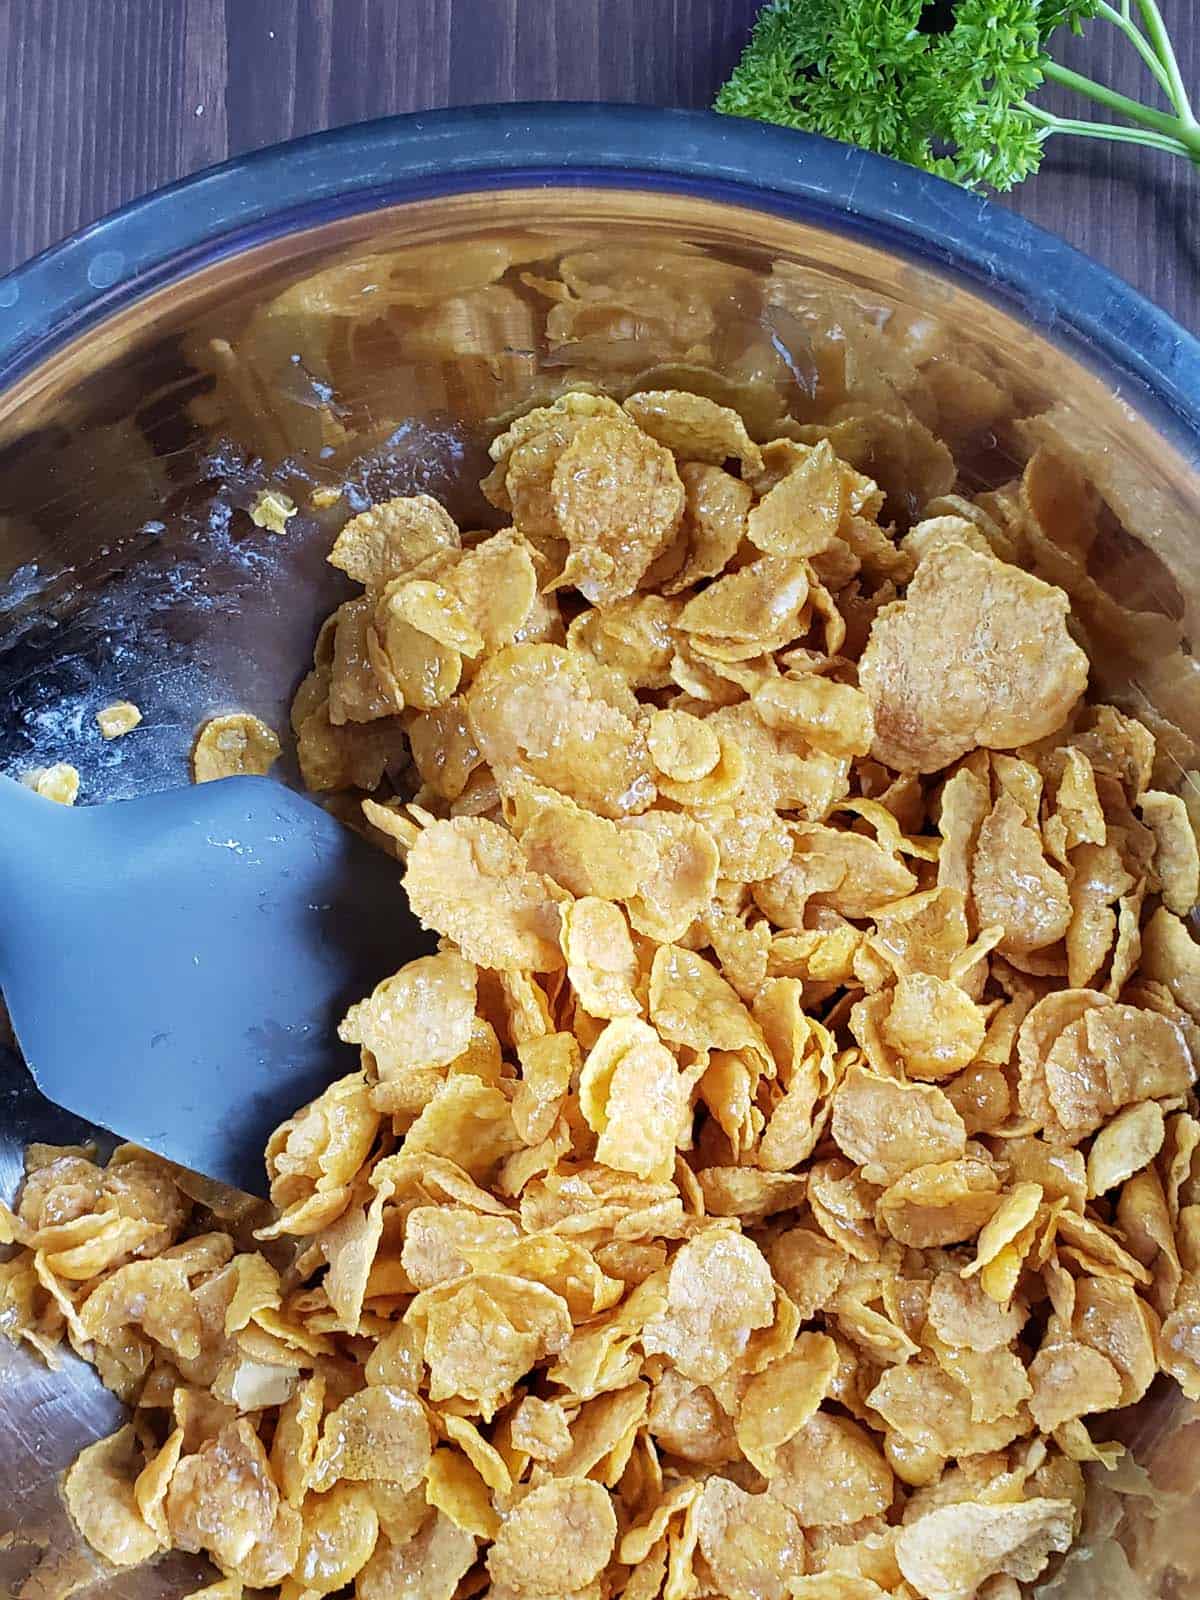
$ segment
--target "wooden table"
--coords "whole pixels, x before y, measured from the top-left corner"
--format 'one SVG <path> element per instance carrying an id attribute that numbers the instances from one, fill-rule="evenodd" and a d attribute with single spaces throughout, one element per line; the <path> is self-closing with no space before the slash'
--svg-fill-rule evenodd
<path id="1" fill-rule="evenodd" d="M 0 0 L 0 270 L 5 270 L 63 235 L 139 194 L 225 157 L 317 129 L 393 112 L 491 100 L 592 98 L 705 107 L 737 59 L 760 0 Z M 1142 149 L 1080 140 L 1057 140 L 1041 174 L 1005 202 L 1107 263 L 1196 332 L 1200 329 L 1200 173 L 1180 160 Z M 1145 95 L 1148 81 L 1130 49 L 1108 26 L 1097 24 L 1062 52 L 1072 65 L 1131 94 Z M 1186 82 L 1200 85 L 1200 31 L 1192 23 L 1194 0 L 1160 0 L 1176 41 Z"/>

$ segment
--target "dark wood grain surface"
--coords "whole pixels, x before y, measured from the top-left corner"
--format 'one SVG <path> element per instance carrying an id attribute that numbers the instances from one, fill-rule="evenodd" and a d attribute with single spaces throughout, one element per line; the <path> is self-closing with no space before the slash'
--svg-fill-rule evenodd
<path id="1" fill-rule="evenodd" d="M 5 270 L 79 226 L 138 194 L 228 156 L 317 129 L 393 112 L 492 100 L 593 98 L 704 107 L 737 58 L 760 0 L 0 0 L 0 270 Z M 1057 140 L 1041 173 L 1005 202 L 1107 263 L 1194 331 L 1200 331 L 1200 173 L 1175 157 L 1091 141 Z M 1104 25 L 1065 47 L 1070 64 L 1131 94 L 1145 95 L 1148 81 L 1128 45 Z M 1160 0 L 1180 52 L 1185 81 L 1200 86 L 1200 30 L 1192 25 L 1196 0 Z"/>

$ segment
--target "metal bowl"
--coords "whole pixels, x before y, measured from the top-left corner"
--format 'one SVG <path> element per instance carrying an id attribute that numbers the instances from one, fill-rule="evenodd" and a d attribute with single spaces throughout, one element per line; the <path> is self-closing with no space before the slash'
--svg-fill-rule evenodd
<path id="1" fill-rule="evenodd" d="M 475 109 L 379 121 L 281 146 L 225 165 L 140 201 L 49 251 L 0 283 L 0 765 L 10 772 L 65 759 L 80 768 L 84 802 L 183 783 L 195 723 L 218 708 L 249 708 L 280 727 L 319 621 L 344 593 L 322 556 L 346 510 L 419 489 L 444 497 L 468 524 L 487 510 L 475 494 L 489 422 L 580 377 L 619 389 L 652 366 L 685 384 L 715 366 L 734 398 L 814 418 L 830 405 L 829 350 L 867 391 L 893 395 L 959 441 L 966 478 L 978 488 L 1010 477 L 1040 428 L 1087 466 L 1113 514 L 1096 584 L 1128 605 L 1175 618 L 1186 641 L 1199 632 L 1200 345 L 1111 274 L 1012 214 L 919 172 L 827 141 L 700 114 L 619 107 L 539 106 Z M 180 1556 L 137 1574 L 106 1575 L 81 1551 L 57 1503 L 55 1478 L 82 1444 L 111 1427 L 120 1408 L 78 1361 L 52 1374 L 0 1339 L 0 1581 L 28 1600 L 64 1588 L 136 1598 L 183 1593 L 200 1582 L 205 1563 Z M 1183 1593 L 1200 1565 L 1191 1518 L 1180 1517 L 1146 1550 L 1131 1499 L 1095 1487 L 1085 1558 L 1072 1557 L 1049 1593 L 1136 1593 L 1115 1529 L 1145 1568 L 1148 1594 Z M 74 1141 L 93 1132 L 39 1098 L 11 1048 L 0 1059 L 0 1189 L 12 1193 L 27 1140 Z M 1167 686 L 1135 640 L 1097 665 L 1109 691 L 1166 713 L 1179 728 L 1181 766 L 1200 739 L 1197 678 Z M 1153 1466 L 1169 1459 L 1173 1487 L 1188 1485 L 1194 1409 L 1164 1385 L 1121 1424 Z M 302 506 L 279 536 L 256 529 L 246 511 L 266 483 L 287 484 Z M 146 715 L 136 737 L 105 744 L 93 713 L 117 698 L 134 698 Z M 543 282 L 565 264 L 594 313 L 556 313 Z M 964 405 L 955 367 L 984 372 L 990 385 Z M 309 490 L 341 488 L 337 506 L 314 510 Z M 904 470 L 896 468 L 895 511 L 904 517 Z"/>

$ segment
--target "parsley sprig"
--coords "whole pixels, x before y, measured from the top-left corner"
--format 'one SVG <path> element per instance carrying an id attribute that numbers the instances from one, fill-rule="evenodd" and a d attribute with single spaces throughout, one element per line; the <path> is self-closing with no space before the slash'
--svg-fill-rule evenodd
<path id="1" fill-rule="evenodd" d="M 944 7 L 935 0 L 772 0 L 761 12 L 741 61 L 715 100 L 718 111 L 815 131 L 891 155 L 962 184 L 1007 190 L 1038 169 L 1048 137 L 1063 134 L 1138 144 L 1180 155 L 1200 166 L 1200 131 L 1157 0 L 958 0 L 949 26 L 936 27 Z M 1053 33 L 1064 28 L 1080 33 L 1087 22 L 1102 22 L 1118 30 L 1137 53 L 1169 109 L 1130 98 L 1053 60 L 1048 47 Z M 1057 116 L 1031 99 L 1046 81 L 1058 83 L 1098 104 L 1116 121 Z"/>

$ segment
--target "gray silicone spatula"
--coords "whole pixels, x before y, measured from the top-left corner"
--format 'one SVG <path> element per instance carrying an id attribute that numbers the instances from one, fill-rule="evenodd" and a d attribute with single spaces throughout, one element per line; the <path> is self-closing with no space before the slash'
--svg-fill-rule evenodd
<path id="1" fill-rule="evenodd" d="M 355 1054 L 337 1042 L 336 1027 L 347 1006 L 408 960 L 434 948 L 407 906 L 399 867 L 315 804 L 270 779 L 245 776 L 98 806 L 64 807 L 0 777 L 0 981 L 20 1046 L 41 1092 L 61 1106 L 192 1169 L 252 1193 L 266 1193 L 262 1150 L 272 1129 L 337 1076 L 356 1068 Z"/>

